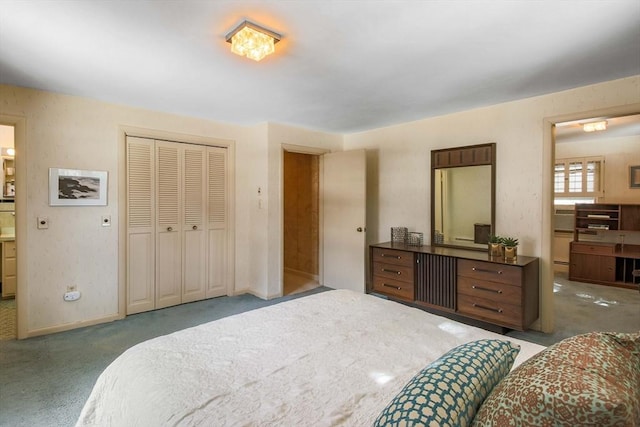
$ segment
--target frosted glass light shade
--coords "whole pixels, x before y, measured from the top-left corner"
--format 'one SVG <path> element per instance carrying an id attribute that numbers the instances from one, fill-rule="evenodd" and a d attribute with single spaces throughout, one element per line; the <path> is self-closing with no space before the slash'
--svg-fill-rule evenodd
<path id="1" fill-rule="evenodd" d="M 266 56 L 275 52 L 275 43 L 281 38 L 277 34 L 251 23 L 245 21 L 227 36 L 227 41 L 231 43 L 231 51 L 236 54 L 247 57 L 258 62 Z"/>

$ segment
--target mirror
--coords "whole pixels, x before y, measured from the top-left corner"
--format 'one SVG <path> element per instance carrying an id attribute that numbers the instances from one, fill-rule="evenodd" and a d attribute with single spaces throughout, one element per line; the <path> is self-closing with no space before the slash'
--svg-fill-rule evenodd
<path id="1" fill-rule="evenodd" d="M 495 143 L 432 151 L 431 221 L 432 227 L 432 245 L 479 250 L 487 250 L 488 239 L 494 229 L 495 183 Z"/>

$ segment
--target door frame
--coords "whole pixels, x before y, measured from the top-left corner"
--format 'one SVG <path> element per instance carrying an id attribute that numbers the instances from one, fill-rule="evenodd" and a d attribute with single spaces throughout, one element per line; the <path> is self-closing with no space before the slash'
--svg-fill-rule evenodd
<path id="1" fill-rule="evenodd" d="M 622 116 L 640 113 L 640 103 L 630 104 L 553 116 L 543 118 L 543 151 L 542 216 L 542 257 L 540 284 L 540 328 L 543 333 L 553 333 L 555 323 L 554 302 L 554 273 L 553 269 L 554 249 L 553 245 L 554 231 L 553 227 L 554 191 L 555 142 L 554 129 L 556 123 L 578 120 L 588 117 L 609 116 Z"/>
<path id="2" fill-rule="evenodd" d="M 130 136 L 183 143 L 188 143 L 209 146 L 223 147 L 227 149 L 227 175 L 228 179 L 227 186 L 228 197 L 227 212 L 228 223 L 227 232 L 227 262 L 226 266 L 227 272 L 227 295 L 235 295 L 235 140 L 190 135 L 158 130 L 121 125 L 118 130 L 119 139 L 118 144 L 118 222 L 119 226 L 118 233 L 119 237 L 118 252 L 118 315 L 123 319 L 126 315 L 126 273 L 127 269 L 126 244 L 127 239 L 126 208 L 126 137 Z"/>
<path id="3" fill-rule="evenodd" d="M 17 339 L 29 338 L 28 327 L 28 284 L 26 280 L 27 276 L 28 254 L 26 250 L 27 215 L 26 211 L 27 205 L 27 179 L 16 179 L 15 212 L 15 221 L 16 261 L 16 317 Z M 26 117 L 12 115 L 0 114 L 0 124 L 14 127 L 14 147 L 16 151 L 15 160 L 16 176 L 26 177 L 27 154 L 26 149 Z"/>
<path id="4" fill-rule="evenodd" d="M 281 143 L 281 161 L 282 191 L 284 191 L 284 152 L 312 155 L 318 156 L 319 166 L 319 185 L 318 194 L 319 198 L 318 209 L 318 225 L 319 229 L 318 244 L 318 283 L 323 286 L 324 274 L 323 261 L 324 257 L 323 252 L 323 234 L 322 230 L 323 218 L 323 168 L 323 155 L 332 152 L 331 150 L 317 147 L 303 146 L 293 144 Z M 281 243 L 280 247 L 281 251 L 280 255 L 282 270 L 280 273 L 279 290 L 279 296 L 283 296 L 284 292 L 284 215 L 285 208 L 284 195 L 281 197 L 280 234 Z"/>

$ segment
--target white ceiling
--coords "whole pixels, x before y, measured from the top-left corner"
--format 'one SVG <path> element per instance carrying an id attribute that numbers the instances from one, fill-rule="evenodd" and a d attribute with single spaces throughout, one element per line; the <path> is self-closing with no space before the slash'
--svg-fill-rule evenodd
<path id="1" fill-rule="evenodd" d="M 350 133 L 640 74 L 640 1 L 636 0 L 501 0 L 434 0 L 214 1 L 194 0 L 118 1 L 2 0 L 0 6 L 0 82 L 99 99 L 110 102 L 245 125 L 269 121 L 336 133 Z M 283 35 L 274 55 L 258 63 L 232 54 L 223 36 L 245 18 Z"/>

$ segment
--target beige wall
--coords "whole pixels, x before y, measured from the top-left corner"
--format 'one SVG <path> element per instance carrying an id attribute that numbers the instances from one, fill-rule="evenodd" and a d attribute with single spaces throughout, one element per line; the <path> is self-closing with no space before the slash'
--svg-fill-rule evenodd
<path id="1" fill-rule="evenodd" d="M 0 147 L 14 147 L 14 126 L 8 126 L 0 125 Z"/>
<path id="2" fill-rule="evenodd" d="M 166 114 L 104 103 L 94 100 L 8 86 L 0 86 L 0 98 L 4 100 L 0 114 L 5 122 L 13 117 L 24 117 L 25 129 L 24 145 L 18 155 L 22 168 L 18 167 L 18 185 L 26 195 L 24 206 L 18 206 L 18 215 L 24 219 L 23 234 L 18 230 L 19 280 L 18 306 L 23 323 L 19 325 L 22 335 L 34 335 L 117 318 L 119 314 L 119 268 L 118 264 L 120 209 L 119 175 L 123 166 L 119 160 L 122 126 L 150 129 L 184 135 L 191 135 L 235 141 L 238 154 L 244 159 L 252 159 L 254 150 L 254 129 L 209 121 Z M 49 167 L 58 167 L 109 171 L 108 205 L 95 207 L 52 207 L 48 205 L 48 171 Z M 238 290 L 252 287 L 252 270 L 244 249 L 252 247 L 254 236 L 248 206 L 240 205 L 235 225 L 235 246 L 240 248 L 235 277 Z M 237 194 L 248 194 L 253 172 L 260 169 L 246 160 L 235 165 L 237 176 L 248 177 L 236 183 Z M 73 303 L 63 302 L 62 295 L 71 284 L 82 293 L 81 299 Z M 36 229 L 36 217 L 49 217 L 49 230 Z M 101 227 L 100 221 L 102 215 L 111 215 L 112 227 Z"/>
<path id="3" fill-rule="evenodd" d="M 640 165 L 640 136 L 632 136 L 612 138 L 605 138 L 603 133 L 603 139 L 591 139 L 583 141 L 562 143 L 556 143 L 556 159 L 578 157 L 603 156 L 605 160 L 604 188 L 605 192 L 604 197 L 599 199 L 600 202 L 627 203 L 640 203 L 640 189 L 629 187 L 629 166 Z"/>
<path id="4" fill-rule="evenodd" d="M 552 271 L 550 222 L 551 194 L 545 201 L 543 183 L 551 179 L 552 148 L 550 142 L 550 126 L 545 136 L 545 118 L 569 117 L 574 114 L 640 102 L 640 76 L 622 79 L 532 98 L 417 121 L 345 136 L 345 149 L 366 148 L 368 153 L 367 212 L 367 239 L 369 243 L 389 240 L 389 227 L 400 225 L 425 233 L 425 237 L 430 236 L 429 190 L 430 186 L 430 150 L 451 147 L 493 142 L 497 142 L 496 197 L 496 233 L 520 238 L 520 254 L 541 257 L 543 277 L 541 310 L 544 316 L 552 318 L 552 282 L 544 272 Z M 547 176 L 542 175 L 545 168 L 549 171 Z M 548 224 L 543 227 L 545 217 Z"/>
<path id="5" fill-rule="evenodd" d="M 20 122 L 15 138 L 23 143 L 18 154 L 18 207 L 18 306 L 24 321 L 19 325 L 21 336 L 34 335 L 112 319 L 118 317 L 119 239 L 121 191 L 115 177 L 121 176 L 122 160 L 120 150 L 122 127 L 127 126 L 179 134 L 235 141 L 235 292 L 252 292 L 266 299 L 282 293 L 282 167 L 283 145 L 295 145 L 315 150 L 367 149 L 368 175 L 367 239 L 369 243 L 387 240 L 389 227 L 401 224 L 429 235 L 429 154 L 431 149 L 497 141 L 497 196 L 496 227 L 501 233 L 520 237 L 522 254 L 542 256 L 543 264 L 550 262 L 543 249 L 543 181 L 551 178 L 542 176 L 545 149 L 551 163 L 552 148 L 543 146 L 544 118 L 571 114 L 640 102 L 639 76 L 572 90 L 350 135 L 336 135 L 268 123 L 245 127 L 104 103 L 99 101 L 4 85 L 0 85 L 0 121 L 4 123 Z M 51 166 L 109 171 L 108 207 L 49 207 L 48 202 L 48 170 Z M 76 285 L 83 297 L 76 303 L 64 303 L 62 295 L 68 285 Z M 37 216 L 47 216 L 51 222 L 49 230 L 37 230 Z M 100 227 L 100 217 L 111 214 L 113 227 Z M 549 300 L 543 300 L 543 310 L 549 310 Z"/>

